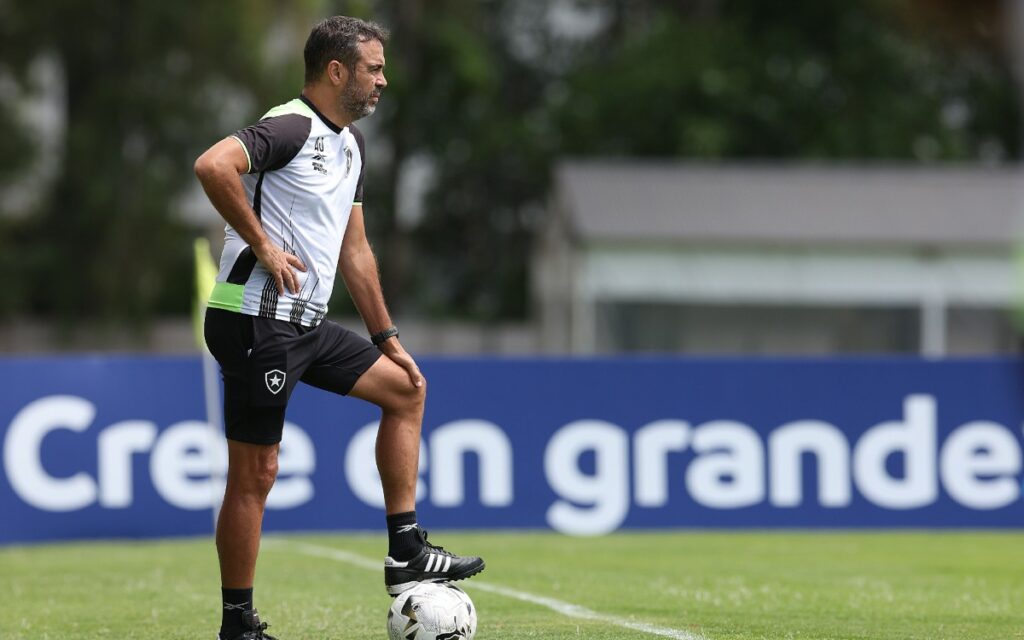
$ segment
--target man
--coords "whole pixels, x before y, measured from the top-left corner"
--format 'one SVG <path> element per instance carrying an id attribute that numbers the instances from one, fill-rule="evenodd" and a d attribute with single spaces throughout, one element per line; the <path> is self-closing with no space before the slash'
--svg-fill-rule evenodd
<path id="1" fill-rule="evenodd" d="M 195 172 L 213 205 L 227 222 L 225 246 L 206 318 L 206 342 L 222 368 L 229 465 L 225 496 L 217 525 L 216 540 L 222 579 L 223 617 L 218 640 L 271 640 L 253 605 L 252 591 L 265 501 L 275 479 L 286 403 L 299 380 L 339 394 L 355 396 L 382 408 L 375 455 L 384 490 L 390 548 L 384 564 L 386 589 L 393 597 L 420 582 L 457 580 L 473 576 L 485 568 L 481 558 L 458 556 L 428 542 L 415 517 L 415 489 L 426 384 L 413 358 L 402 348 L 382 297 L 375 258 L 365 237 L 362 202 L 365 161 L 363 134 L 351 123 L 372 113 L 386 84 L 383 48 L 388 35 L 379 25 L 339 15 L 323 21 L 313 29 L 305 45 L 305 83 L 301 96 L 268 112 L 262 120 L 215 144 L 196 161 Z M 373 343 L 324 318 L 336 271 L 340 271 Z"/>

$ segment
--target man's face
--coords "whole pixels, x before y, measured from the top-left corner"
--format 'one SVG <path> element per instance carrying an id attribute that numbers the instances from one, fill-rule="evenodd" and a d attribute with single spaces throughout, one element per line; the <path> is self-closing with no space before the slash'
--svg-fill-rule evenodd
<path id="1" fill-rule="evenodd" d="M 385 61 L 382 44 L 376 40 L 370 40 L 359 44 L 360 59 L 350 71 L 347 83 L 343 88 L 340 97 L 342 109 L 354 119 L 358 119 L 369 115 L 374 112 L 382 90 L 387 84 L 383 72 Z"/>

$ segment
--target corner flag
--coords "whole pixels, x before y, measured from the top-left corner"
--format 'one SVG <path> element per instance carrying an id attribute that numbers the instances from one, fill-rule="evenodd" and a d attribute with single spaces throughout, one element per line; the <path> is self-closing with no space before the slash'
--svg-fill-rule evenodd
<path id="1" fill-rule="evenodd" d="M 194 244 L 195 283 L 196 288 L 193 306 L 193 328 L 197 344 L 202 350 L 206 350 L 203 327 L 206 305 L 215 284 L 218 269 L 211 256 L 209 241 L 203 237 L 195 239 Z"/>

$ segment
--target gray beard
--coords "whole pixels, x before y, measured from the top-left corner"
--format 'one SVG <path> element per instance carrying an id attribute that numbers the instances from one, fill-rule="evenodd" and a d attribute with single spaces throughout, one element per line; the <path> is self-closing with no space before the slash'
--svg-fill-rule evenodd
<path id="1" fill-rule="evenodd" d="M 374 113 L 376 106 L 375 104 L 370 104 L 370 99 L 373 93 L 362 96 L 355 93 L 349 86 L 345 90 L 341 97 L 342 105 L 345 111 L 355 120 L 368 116 Z"/>

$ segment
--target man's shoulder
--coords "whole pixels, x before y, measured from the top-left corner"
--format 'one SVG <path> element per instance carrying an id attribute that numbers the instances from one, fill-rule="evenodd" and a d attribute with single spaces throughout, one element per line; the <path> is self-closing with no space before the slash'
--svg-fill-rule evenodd
<path id="1" fill-rule="evenodd" d="M 295 115 L 304 117 L 312 120 L 315 116 L 314 112 L 305 102 L 298 98 L 296 98 L 272 108 L 261 117 L 261 120 L 289 115 Z"/>
<path id="2" fill-rule="evenodd" d="M 298 99 L 274 108 L 269 111 L 256 123 L 237 131 L 233 136 L 240 142 L 248 157 L 249 163 L 249 173 L 279 170 L 288 165 L 301 152 L 310 136 L 313 128 L 313 118 L 305 112 L 309 108 Z"/>
<path id="3" fill-rule="evenodd" d="M 236 136 L 251 131 L 251 136 L 268 140 L 287 147 L 300 148 L 312 133 L 315 119 L 314 115 L 307 105 L 300 100 L 296 99 L 270 109 L 259 121 L 239 132 Z"/>
<path id="4" fill-rule="evenodd" d="M 361 155 L 365 155 L 365 140 L 362 131 L 353 123 L 348 125 L 349 131 L 356 141 Z"/>

